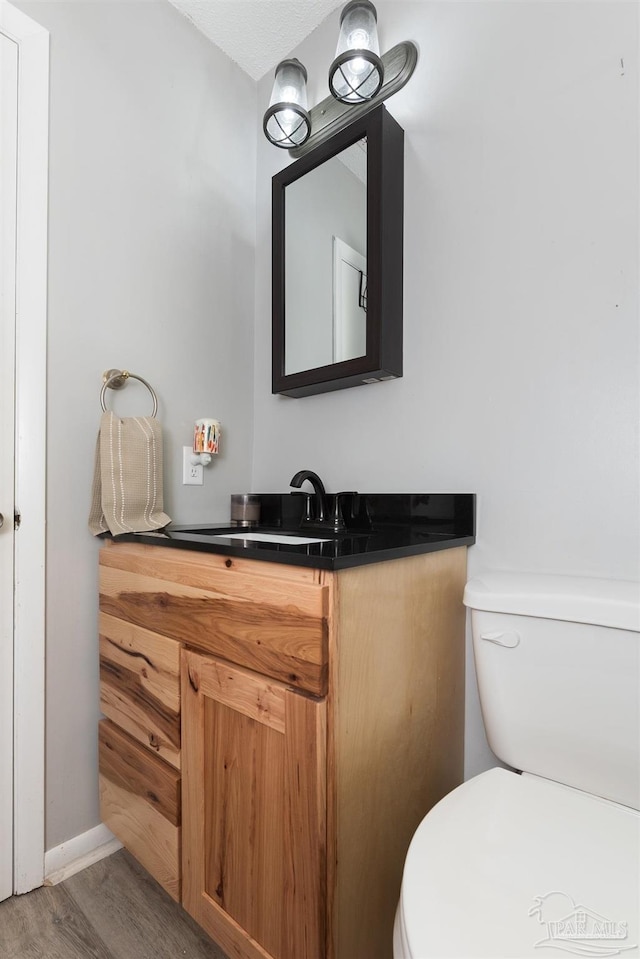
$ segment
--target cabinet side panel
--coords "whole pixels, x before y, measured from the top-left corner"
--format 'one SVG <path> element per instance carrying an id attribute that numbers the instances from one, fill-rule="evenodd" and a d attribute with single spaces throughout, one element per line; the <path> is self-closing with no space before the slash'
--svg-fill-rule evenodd
<path id="1" fill-rule="evenodd" d="M 463 779 L 464 671 L 465 614 L 462 597 L 466 574 L 466 549 L 458 548 L 338 573 L 336 621 L 332 635 L 330 688 L 331 740 L 334 753 L 330 765 L 329 801 L 335 804 L 329 815 L 335 832 L 330 838 L 334 861 L 328 865 L 333 897 L 329 907 L 332 924 L 331 959 L 387 959 L 391 955 L 393 922 L 405 857 L 412 834 L 428 810 Z"/>

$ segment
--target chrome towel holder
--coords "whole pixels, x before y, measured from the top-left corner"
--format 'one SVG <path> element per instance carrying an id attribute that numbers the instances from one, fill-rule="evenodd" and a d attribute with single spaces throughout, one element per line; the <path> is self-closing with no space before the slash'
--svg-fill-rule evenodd
<path id="1" fill-rule="evenodd" d="M 141 377 L 126 370 L 110 369 L 103 373 L 103 384 L 100 395 L 100 400 L 102 411 L 107 412 L 105 398 L 107 389 L 119 390 L 125 386 L 128 379 L 134 379 L 140 382 L 147 388 L 151 395 L 153 402 L 153 408 L 151 416 L 155 418 L 158 407 L 158 401 L 156 393 L 149 383 Z"/>

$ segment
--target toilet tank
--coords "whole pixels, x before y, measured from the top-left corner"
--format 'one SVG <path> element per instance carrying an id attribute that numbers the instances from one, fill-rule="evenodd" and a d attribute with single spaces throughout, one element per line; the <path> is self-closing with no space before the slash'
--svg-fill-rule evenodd
<path id="1" fill-rule="evenodd" d="M 640 808 L 640 584 L 633 582 L 544 575 L 492 572 L 468 581 L 463 600 L 471 612 L 473 643 L 481 707 L 489 744 L 498 758 L 514 768 L 557 781 L 635 808 Z"/>

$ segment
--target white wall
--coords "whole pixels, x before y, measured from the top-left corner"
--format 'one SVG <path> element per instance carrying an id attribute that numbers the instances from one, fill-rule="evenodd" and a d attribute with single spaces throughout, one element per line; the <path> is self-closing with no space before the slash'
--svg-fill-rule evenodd
<path id="1" fill-rule="evenodd" d="M 99 823 L 96 768 L 97 678 L 97 542 L 88 534 L 87 521 L 102 371 L 122 366 L 148 379 L 158 393 L 165 440 L 165 507 L 173 519 L 187 522 L 228 517 L 228 493 L 248 487 L 251 465 L 253 362 L 256 97 L 255 83 L 165 2 L 20 2 L 20 7 L 51 32 L 48 435 L 47 722 L 47 849 Z M 206 474 L 203 488 L 181 486 L 181 446 L 190 443 L 195 417 L 216 416 L 223 426 L 223 452 Z M 109 394 L 109 404 L 123 413 L 151 412 L 150 398 L 139 384 L 131 383 L 119 394 Z"/>
<path id="2" fill-rule="evenodd" d="M 258 144 L 254 489 L 284 489 L 295 471 L 304 467 L 320 472 L 329 489 L 477 491 L 479 538 L 469 554 L 469 573 L 488 568 L 534 570 L 629 578 L 638 577 L 638 7 L 630 2 L 405 2 L 377 3 L 382 49 L 409 37 L 417 42 L 421 57 L 412 81 L 387 106 L 405 130 L 405 218 L 404 379 L 299 400 L 270 395 L 270 178 L 286 161 L 261 137 Z M 310 104 L 326 97 L 326 70 L 335 50 L 337 13 L 294 51 L 310 72 Z M 494 762 L 484 740 L 473 674 L 469 669 L 466 768 L 469 776 Z M 259 85 L 258 114 L 268 105 L 270 76 Z"/>

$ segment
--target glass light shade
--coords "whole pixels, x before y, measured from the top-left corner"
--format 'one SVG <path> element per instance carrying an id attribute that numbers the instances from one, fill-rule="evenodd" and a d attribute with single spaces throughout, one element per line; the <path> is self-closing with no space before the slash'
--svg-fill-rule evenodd
<path id="1" fill-rule="evenodd" d="M 352 0 L 342 11 L 340 23 L 340 33 L 335 58 L 329 70 L 329 85 L 331 93 L 338 100 L 349 103 L 359 103 L 370 100 L 378 93 L 382 85 L 384 71 L 382 62 L 380 58 L 377 31 L 377 17 L 374 5 L 368 0 Z"/>
<path id="2" fill-rule="evenodd" d="M 275 73 L 275 78 L 269 107 L 264 115 L 263 128 L 265 135 L 272 144 L 287 149 L 301 145 L 310 137 L 311 125 L 308 111 L 306 86 L 307 72 L 303 65 L 296 59 L 288 59 L 278 64 Z"/>

